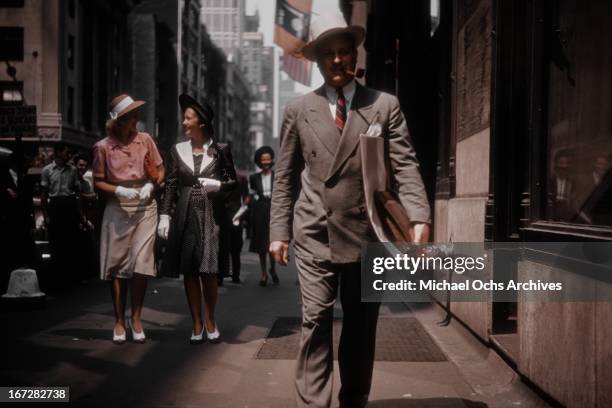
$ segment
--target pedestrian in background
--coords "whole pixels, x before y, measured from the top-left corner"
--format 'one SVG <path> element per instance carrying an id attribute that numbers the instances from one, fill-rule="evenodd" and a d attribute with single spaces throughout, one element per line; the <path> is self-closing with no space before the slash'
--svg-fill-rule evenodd
<path id="1" fill-rule="evenodd" d="M 241 272 L 241 253 L 243 245 L 244 220 L 247 216 L 246 211 L 250 198 L 247 178 L 237 173 L 237 181 L 233 188 L 224 195 L 223 199 L 225 203 L 226 211 L 228 218 L 227 222 L 228 240 L 221 241 L 220 252 L 220 267 L 225 276 L 230 275 L 230 264 L 231 270 L 232 282 L 237 284 L 241 282 L 240 276 Z"/>
<path id="2" fill-rule="evenodd" d="M 252 232 L 249 250 L 258 254 L 259 256 L 261 276 L 259 281 L 260 286 L 266 286 L 268 281 L 267 266 L 267 259 L 270 258 L 270 267 L 269 272 L 275 286 L 280 282 L 277 274 L 276 274 L 274 261 L 268 250 L 270 242 L 270 219 L 271 201 L 274 173 L 273 169 L 274 161 L 274 150 L 269 146 L 262 146 L 256 150 L 254 157 L 254 161 L 261 171 L 251 175 L 249 179 L 250 191 L 252 199 L 251 203 L 252 207 L 251 224 Z"/>
<path id="3" fill-rule="evenodd" d="M 31 190 L 27 184 L 24 176 L 25 172 L 16 157 L 15 152 L 0 146 L 0 271 L 0 293 L 5 293 L 11 272 L 15 269 L 21 267 L 29 267 L 39 270 L 40 262 L 40 256 L 36 250 L 32 233 L 33 221 L 31 215 L 34 211 Z"/>
<path id="4" fill-rule="evenodd" d="M 79 266 L 78 257 L 75 250 L 78 244 L 79 225 L 82 212 L 80 205 L 79 197 L 81 190 L 81 186 L 77 169 L 69 162 L 70 158 L 69 148 L 65 143 L 55 143 L 53 161 L 42 169 L 40 185 L 41 189 L 41 205 L 48 232 L 52 267 L 55 276 L 59 278 L 58 282 L 64 290 L 76 282 Z"/>
<path id="5" fill-rule="evenodd" d="M 151 136 L 136 129 L 139 116 L 139 108 L 146 102 L 133 100 L 129 95 L 120 95 L 110 102 L 110 119 L 107 123 L 107 136 L 94 145 L 94 159 L 93 172 L 95 188 L 107 197 L 101 228 L 100 249 L 100 278 L 111 281 L 111 291 L 115 315 L 115 324 L 113 332 L 113 341 L 120 344 L 126 342 L 126 330 L 125 311 L 128 282 L 131 288 L 131 316 L 129 324 L 133 340 L 142 344 L 146 339 L 141 317 L 148 278 L 156 276 L 154 257 L 155 235 L 157 224 L 157 205 L 153 197 L 155 186 L 161 184 L 164 178 L 164 170 L 161 157 Z"/>
<path id="6" fill-rule="evenodd" d="M 221 193 L 226 192 L 233 188 L 236 182 L 236 176 L 231 152 L 228 145 L 215 142 L 213 126 L 214 111 L 207 103 L 201 104 L 188 95 L 183 94 L 178 98 L 183 115 L 183 129 L 188 140 L 174 145 L 170 151 L 166 184 L 158 230 L 159 236 L 169 240 L 162 267 L 163 276 L 177 277 L 182 273 L 188 303 L 193 321 L 193 329 L 190 339 L 191 344 L 203 343 L 205 330 L 208 341 L 219 342 L 220 334 L 215 317 L 215 311 L 217 299 L 219 242 L 220 226 L 226 224 L 227 216 Z M 204 297 L 204 323 L 202 319 L 202 297 Z"/>
<path id="7" fill-rule="evenodd" d="M 79 279 L 83 280 L 93 276 L 98 270 L 99 261 L 98 240 L 96 237 L 99 228 L 98 205 L 93 185 L 93 174 L 90 163 L 91 163 L 89 156 L 82 154 L 77 156 L 74 161 L 78 172 L 81 189 L 80 199 L 82 211 L 79 232 L 78 249 L 80 275 Z"/>
<path id="8" fill-rule="evenodd" d="M 90 197 L 94 196 L 93 175 L 91 167 L 91 162 L 89 157 L 85 154 L 81 154 L 76 157 L 74 161 L 76 167 L 78 171 L 81 188 L 81 196 L 86 195 L 84 196 Z"/>

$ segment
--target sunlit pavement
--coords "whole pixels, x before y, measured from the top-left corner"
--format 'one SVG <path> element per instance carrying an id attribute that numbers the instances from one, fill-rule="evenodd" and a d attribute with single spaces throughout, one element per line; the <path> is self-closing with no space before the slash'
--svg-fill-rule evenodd
<path id="1" fill-rule="evenodd" d="M 113 319 L 109 288 L 103 282 L 92 281 L 73 291 L 48 300 L 45 308 L 39 311 L 2 313 L 3 343 L 0 371 L 0 386 L 70 386 L 72 406 L 133 407 L 294 407 L 294 360 L 257 360 L 257 355 L 277 317 L 298 317 L 300 313 L 299 294 L 294 265 L 279 269 L 281 285 L 260 287 L 256 256 L 245 252 L 243 256 L 243 284 L 237 285 L 227 282 L 220 290 L 217 318 L 223 341 L 219 344 L 190 345 L 191 324 L 181 280 L 157 279 L 151 282 L 145 301 L 144 322 L 148 339 L 145 345 L 130 343 L 115 345 L 111 342 Z M 424 305 L 411 310 L 404 304 L 388 304 L 381 307 L 381 317 L 416 316 L 448 360 L 437 362 L 376 361 L 370 407 L 548 407 L 519 381 L 518 377 L 494 352 L 480 344 L 457 323 L 441 328 L 437 324 L 443 317 L 437 307 Z M 339 383 L 337 366 L 335 372 L 336 393 Z"/>

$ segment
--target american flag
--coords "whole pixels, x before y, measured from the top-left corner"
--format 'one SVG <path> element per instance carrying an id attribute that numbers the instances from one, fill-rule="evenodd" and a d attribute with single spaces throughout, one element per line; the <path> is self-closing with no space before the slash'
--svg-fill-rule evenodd
<path id="1" fill-rule="evenodd" d="M 286 72 L 291 79 L 307 86 L 310 86 L 311 80 L 312 63 L 308 60 L 302 57 L 296 57 L 285 51 L 283 58 L 282 70 Z"/>
<path id="2" fill-rule="evenodd" d="M 283 64 L 282 69 L 288 74 L 290 78 L 307 86 L 310 86 L 311 73 L 312 63 L 301 56 L 301 50 L 308 40 L 312 7 L 312 0 L 277 0 L 276 7 L 274 42 L 284 50 Z"/>

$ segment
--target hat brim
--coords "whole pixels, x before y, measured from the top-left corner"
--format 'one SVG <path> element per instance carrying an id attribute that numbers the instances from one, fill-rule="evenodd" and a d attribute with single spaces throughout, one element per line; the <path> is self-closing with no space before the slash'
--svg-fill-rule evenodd
<path id="1" fill-rule="evenodd" d="M 182 112 L 184 113 L 187 108 L 191 108 L 195 110 L 202 119 L 207 122 L 211 122 L 213 120 L 206 114 L 204 109 L 200 103 L 192 97 L 186 94 L 180 94 L 179 97 L 179 104 Z"/>
<path id="2" fill-rule="evenodd" d="M 140 100 L 136 100 L 119 113 L 116 118 L 117 119 L 143 106 L 146 102 Z"/>
<path id="3" fill-rule="evenodd" d="M 365 38 L 366 32 L 364 28 L 360 26 L 349 26 L 345 27 L 334 28 L 324 32 L 315 39 L 306 44 L 302 49 L 302 55 L 307 59 L 311 61 L 316 61 L 316 48 L 318 44 L 333 36 L 344 34 L 349 34 L 354 38 L 355 46 L 358 47 L 362 44 Z"/>

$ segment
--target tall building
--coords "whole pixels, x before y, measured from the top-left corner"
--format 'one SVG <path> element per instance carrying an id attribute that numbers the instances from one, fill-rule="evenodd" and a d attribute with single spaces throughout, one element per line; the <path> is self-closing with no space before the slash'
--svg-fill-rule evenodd
<path id="1" fill-rule="evenodd" d="M 259 13 L 257 12 L 253 15 L 246 15 L 244 19 L 245 23 L 245 30 L 242 34 L 241 53 L 241 63 L 242 69 L 249 83 L 253 97 L 250 111 L 251 127 L 249 132 L 253 149 L 272 142 L 273 133 L 274 77 L 274 47 L 264 47 L 264 40 L 263 33 L 259 32 Z"/>
<path id="2" fill-rule="evenodd" d="M 154 128 L 162 144 L 168 147 L 182 137 L 180 110 L 178 104 L 178 95 L 185 92 L 198 100 L 209 102 L 217 114 L 216 133 L 223 137 L 224 116 L 225 112 L 222 108 L 226 75 L 225 70 L 226 56 L 212 41 L 201 19 L 201 0 L 144 0 L 135 9 L 133 18 L 134 56 L 134 89 L 149 101 L 145 107 L 147 128 Z M 164 36 L 159 33 L 169 32 L 172 41 L 163 41 Z"/>
<path id="3" fill-rule="evenodd" d="M 263 44 L 263 33 L 259 32 L 244 32 L 242 36 L 241 57 L 241 64 L 244 75 L 250 84 L 253 93 L 255 96 L 259 92 L 258 87 L 263 81 L 262 52 L 264 47 Z"/>
<path id="4" fill-rule="evenodd" d="M 129 89 L 132 77 L 130 58 L 130 39 L 127 14 L 131 11 L 131 1 L 26 0 L 0 3 L 0 59 L 14 69 L 14 74 L 4 69 L 0 71 L 1 105 L 22 105 L 35 106 L 38 132 L 24 139 L 30 154 L 41 147 L 40 153 L 44 154 L 53 142 L 63 141 L 81 149 L 87 149 L 104 134 L 105 124 L 108 117 L 107 103 L 114 96 Z M 14 135 L 1 134 L 0 139 L 9 144 L 14 140 Z"/>
<path id="5" fill-rule="evenodd" d="M 250 122 L 250 116 L 251 96 L 249 83 L 247 82 L 238 65 L 233 62 L 228 62 L 226 66 L 226 89 L 224 101 L 224 130 L 222 135 L 220 135 L 220 140 L 232 143 L 232 151 L 237 168 L 244 169 L 248 169 L 252 161 L 252 154 L 253 150 L 249 132 Z"/>
<path id="6" fill-rule="evenodd" d="M 180 60 L 177 56 L 178 30 L 178 21 L 180 1 L 144 0 L 133 11 L 130 16 L 131 39 L 133 44 L 132 59 L 132 73 L 133 81 L 131 85 L 133 93 L 147 102 L 142 109 L 141 119 L 143 128 L 158 140 L 161 147 L 165 149 L 169 148 L 176 138 L 179 119 L 177 105 L 179 80 L 179 66 Z"/>
<path id="7" fill-rule="evenodd" d="M 280 130 L 283 118 L 286 105 L 293 99 L 302 94 L 295 91 L 295 83 L 284 71 L 279 71 L 279 87 L 278 110 L 278 118 L 279 122 L 278 127 Z M 275 135 L 275 139 L 277 139 L 279 135 Z"/>
<path id="8" fill-rule="evenodd" d="M 240 52 L 242 33 L 244 28 L 245 4 L 245 0 L 202 0 L 201 18 L 207 29 L 214 43 L 218 45 L 226 54 L 229 61 L 240 63 Z"/>

